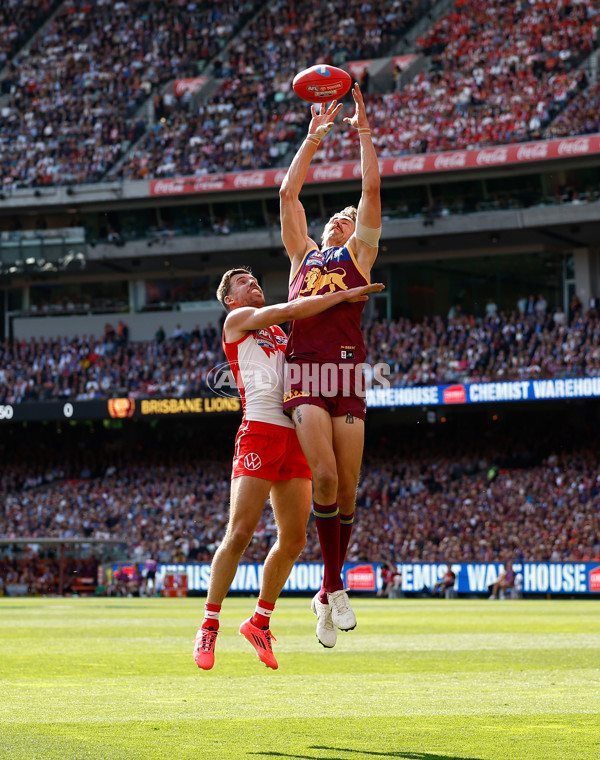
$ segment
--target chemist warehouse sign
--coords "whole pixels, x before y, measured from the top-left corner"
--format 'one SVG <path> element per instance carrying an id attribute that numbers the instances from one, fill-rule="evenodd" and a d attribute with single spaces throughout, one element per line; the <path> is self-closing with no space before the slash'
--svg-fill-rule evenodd
<path id="1" fill-rule="evenodd" d="M 524 594 L 600 594 L 600 563 L 566 563 L 514 562 L 513 566 Z M 502 568 L 502 563 L 456 563 L 452 565 L 457 578 L 455 588 L 459 594 L 487 594 L 490 586 L 495 582 Z M 419 593 L 426 589 L 430 589 L 446 574 L 446 563 L 398 563 L 397 568 L 402 575 L 401 590 L 407 593 Z M 345 563 L 343 571 L 345 586 L 353 592 L 375 593 L 382 586 L 381 563 Z M 159 588 L 166 574 L 187 575 L 189 591 L 205 593 L 209 588 L 210 564 L 160 564 L 158 570 L 157 577 Z M 303 593 L 312 593 L 319 590 L 324 566 L 318 563 L 296 563 L 284 587 L 284 592 Z M 258 593 L 261 585 L 264 564 L 248 564 L 240 564 L 230 591 L 245 593 Z"/>
<path id="2" fill-rule="evenodd" d="M 469 384 L 419 386 L 399 388 L 375 388 L 367 390 L 367 407 L 404 407 L 428 405 L 452 405 L 512 401 L 530 401 L 581 398 L 600 398 L 600 376 L 580 378 L 475 383 Z"/>

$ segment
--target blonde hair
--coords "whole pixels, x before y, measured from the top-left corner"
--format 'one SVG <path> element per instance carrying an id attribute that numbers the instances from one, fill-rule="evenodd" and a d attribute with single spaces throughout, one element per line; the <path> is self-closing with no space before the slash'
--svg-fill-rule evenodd
<path id="1" fill-rule="evenodd" d="M 225 272 L 217 289 L 216 294 L 217 298 L 226 310 L 229 311 L 229 308 L 224 299 L 229 294 L 231 285 L 231 278 L 238 274 L 248 274 L 252 276 L 252 271 L 248 268 L 235 268 Z"/>
<path id="2" fill-rule="evenodd" d="M 332 216 L 339 216 L 337 215 L 348 217 L 352 219 L 356 224 L 357 216 L 357 208 L 353 206 L 348 206 L 338 212 Z"/>

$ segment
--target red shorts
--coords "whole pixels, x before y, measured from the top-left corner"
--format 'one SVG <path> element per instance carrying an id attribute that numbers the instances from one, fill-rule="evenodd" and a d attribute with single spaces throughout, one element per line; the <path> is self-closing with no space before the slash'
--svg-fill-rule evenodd
<path id="1" fill-rule="evenodd" d="M 294 407 L 306 404 L 318 406 L 326 410 L 331 417 L 344 417 L 349 414 L 364 421 L 366 416 L 366 392 L 362 370 L 355 370 L 348 364 L 326 364 L 320 365 L 296 360 L 288 365 L 283 400 L 283 411 L 290 416 Z M 289 368 L 293 365 L 296 371 L 290 372 Z"/>
<path id="2" fill-rule="evenodd" d="M 299 443 L 294 429 L 268 423 L 252 421 L 246 421 L 239 428 L 235 443 L 235 452 L 232 468 L 232 479 L 243 476 L 255 477 L 274 482 L 290 480 L 296 478 L 312 478 L 312 474 Z"/>

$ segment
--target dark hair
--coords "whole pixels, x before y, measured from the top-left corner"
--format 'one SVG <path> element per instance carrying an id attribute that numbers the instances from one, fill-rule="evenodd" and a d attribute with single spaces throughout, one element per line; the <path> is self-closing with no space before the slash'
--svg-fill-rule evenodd
<path id="1" fill-rule="evenodd" d="M 231 284 L 231 278 L 238 274 L 248 274 L 252 276 L 252 271 L 248 268 L 235 268 L 225 272 L 218 287 L 216 292 L 217 298 L 226 310 L 228 311 L 229 309 L 224 300 L 229 293 Z"/>

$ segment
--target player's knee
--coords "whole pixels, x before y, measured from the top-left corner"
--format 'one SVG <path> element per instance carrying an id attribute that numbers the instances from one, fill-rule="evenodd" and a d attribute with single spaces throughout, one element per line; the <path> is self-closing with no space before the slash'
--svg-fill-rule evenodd
<path id="1" fill-rule="evenodd" d="M 253 527 L 242 524 L 239 524 L 229 530 L 226 535 L 225 542 L 230 551 L 241 555 L 246 549 L 253 537 Z"/>
<path id="2" fill-rule="evenodd" d="M 356 486 L 354 483 L 348 484 L 341 482 L 338 484 L 337 497 L 338 504 L 346 514 L 354 511 L 354 509 L 356 498 Z"/>
<path id="3" fill-rule="evenodd" d="M 335 501 L 338 489 L 338 479 L 336 470 L 325 465 L 321 465 L 312 468 L 314 490 L 323 493 L 332 494 Z"/>
<path id="4" fill-rule="evenodd" d="M 279 536 L 279 544 L 281 549 L 287 556 L 296 560 L 303 550 L 306 544 L 306 532 L 299 532 Z"/>

